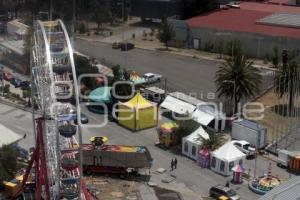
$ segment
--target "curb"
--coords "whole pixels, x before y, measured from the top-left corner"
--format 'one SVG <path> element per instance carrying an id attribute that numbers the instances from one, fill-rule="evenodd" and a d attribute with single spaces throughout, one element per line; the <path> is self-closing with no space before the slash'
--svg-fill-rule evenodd
<path id="1" fill-rule="evenodd" d="M 16 107 L 14 108 L 20 109 L 24 111 L 32 113 L 31 108 L 23 106 L 19 104 L 13 103 L 9 101 L 5 100 L 2 98 L 0 98 L 0 103 L 3 104 L 4 104 L 11 107 Z"/>

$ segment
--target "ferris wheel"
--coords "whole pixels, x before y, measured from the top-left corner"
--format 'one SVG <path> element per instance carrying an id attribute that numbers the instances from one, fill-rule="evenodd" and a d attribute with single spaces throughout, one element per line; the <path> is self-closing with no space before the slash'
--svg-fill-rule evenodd
<path id="1" fill-rule="evenodd" d="M 45 187 L 39 191 L 44 199 L 84 199 L 82 188 L 81 155 L 81 127 L 72 123 L 77 116 L 80 122 L 80 113 L 78 96 L 79 94 L 73 55 L 73 51 L 65 25 L 60 19 L 55 21 L 36 21 L 33 34 L 33 45 L 31 58 L 32 72 L 32 97 L 35 104 L 43 117 L 40 117 L 33 111 L 33 117 L 37 138 L 37 144 L 40 150 L 36 155 L 41 154 L 44 159 L 36 158 L 41 160 L 37 162 L 42 167 L 36 169 L 40 172 L 38 176 L 44 176 L 38 180 L 44 180 Z M 76 106 L 74 113 L 74 107 L 71 103 L 75 98 Z M 42 169 L 45 173 L 41 174 Z"/>

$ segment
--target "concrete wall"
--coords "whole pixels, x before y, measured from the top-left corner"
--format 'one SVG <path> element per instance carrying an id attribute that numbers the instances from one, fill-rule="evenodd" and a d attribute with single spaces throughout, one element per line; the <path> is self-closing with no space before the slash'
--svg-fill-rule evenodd
<path id="1" fill-rule="evenodd" d="M 219 40 L 223 40 L 224 45 L 225 44 L 235 38 L 239 39 L 242 42 L 244 51 L 248 56 L 256 58 L 265 58 L 267 54 L 271 54 L 274 47 L 277 46 L 280 52 L 284 49 L 295 49 L 300 51 L 300 39 L 281 37 L 269 36 L 251 33 L 244 33 L 231 31 L 227 31 L 217 30 L 205 28 L 190 28 L 189 35 L 189 39 L 188 44 L 189 48 L 193 48 L 194 39 L 199 39 L 199 44 L 200 49 L 203 49 L 205 45 L 209 41 L 214 44 Z"/>

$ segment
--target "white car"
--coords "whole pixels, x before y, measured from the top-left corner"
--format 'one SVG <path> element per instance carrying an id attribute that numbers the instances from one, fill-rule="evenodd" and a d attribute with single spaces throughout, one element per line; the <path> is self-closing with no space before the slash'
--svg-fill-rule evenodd
<path id="1" fill-rule="evenodd" d="M 162 76 L 162 75 L 151 73 L 147 73 L 143 75 L 143 77 L 147 83 L 152 83 L 159 82 L 161 80 Z"/>
<path id="2" fill-rule="evenodd" d="M 255 147 L 251 146 L 250 143 L 244 140 L 234 140 L 232 141 L 231 141 L 234 146 L 235 146 L 248 157 L 252 156 L 256 156 L 255 155 L 256 150 Z"/>

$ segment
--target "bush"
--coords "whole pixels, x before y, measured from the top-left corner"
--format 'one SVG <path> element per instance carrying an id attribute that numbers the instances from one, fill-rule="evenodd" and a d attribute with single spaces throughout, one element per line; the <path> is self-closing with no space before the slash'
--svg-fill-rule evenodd
<path id="1" fill-rule="evenodd" d="M 234 55 L 242 55 L 243 53 L 242 42 L 238 39 L 234 38 L 236 39 L 234 39 L 230 41 L 226 44 L 226 51 L 227 55 L 231 56 Z"/>
<path id="2" fill-rule="evenodd" d="M 219 57 L 222 58 L 222 56 L 224 53 L 224 47 L 223 40 L 222 39 L 218 39 L 220 40 L 216 41 L 214 46 L 215 48 L 214 47 L 214 52 L 219 54 Z"/>
<path id="3" fill-rule="evenodd" d="M 213 52 L 214 46 L 214 44 L 210 41 L 209 41 L 205 43 L 204 46 L 204 51 L 211 52 Z"/>
<path id="4" fill-rule="evenodd" d="M 86 30 L 86 25 L 84 23 L 80 23 L 78 29 L 80 34 L 82 34 L 86 33 L 87 29 Z"/>
<path id="5" fill-rule="evenodd" d="M 151 32 L 149 34 L 151 37 L 154 36 L 155 30 L 154 28 L 151 28 Z"/>
<path id="6" fill-rule="evenodd" d="M 4 89 L 4 93 L 8 93 L 6 94 L 10 93 L 10 84 L 5 84 Z"/>

